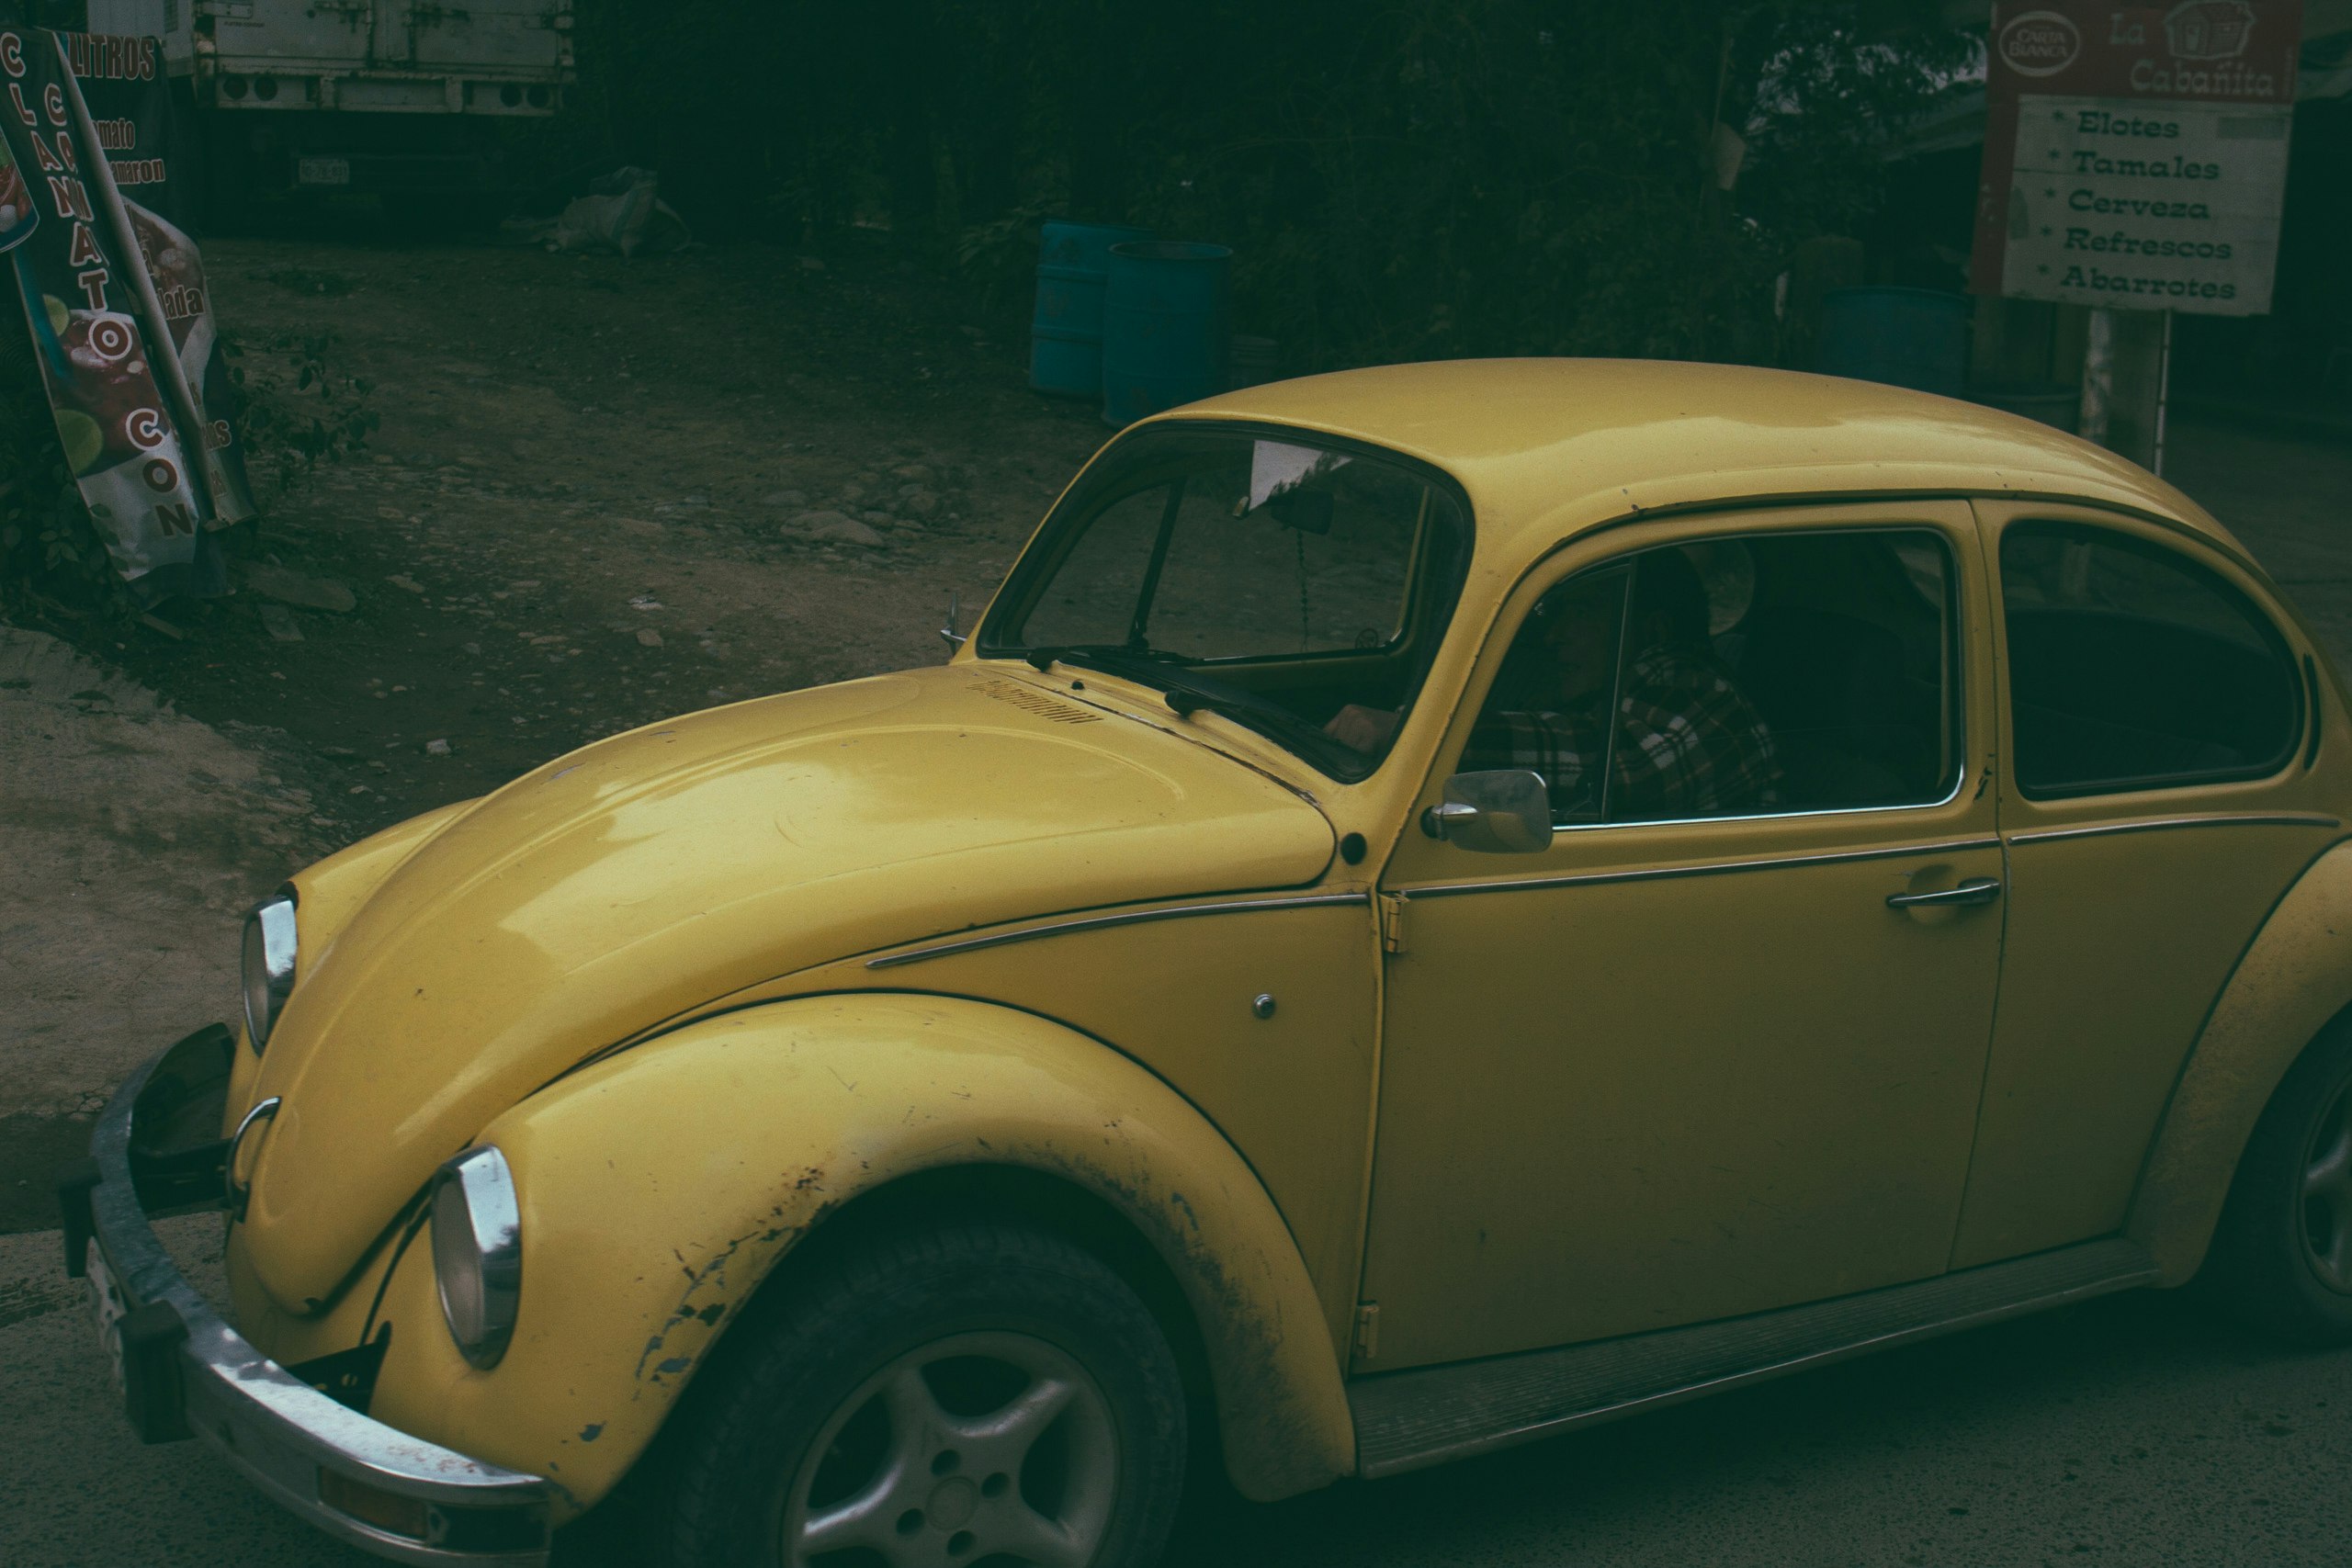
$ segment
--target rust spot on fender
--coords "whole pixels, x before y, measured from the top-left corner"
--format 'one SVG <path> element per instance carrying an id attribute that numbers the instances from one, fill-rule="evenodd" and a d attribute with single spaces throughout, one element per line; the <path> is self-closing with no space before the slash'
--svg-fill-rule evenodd
<path id="1" fill-rule="evenodd" d="M 662 1326 L 647 1339 L 632 1374 L 639 1384 L 684 1372 L 693 1362 L 694 1355 L 671 1355 L 648 1368 L 669 1348 L 672 1333 L 691 1323 L 705 1336 L 723 1319 L 730 1303 L 746 1292 L 730 1289 L 729 1268 L 743 1247 L 757 1243 L 758 1252 L 753 1261 L 776 1257 L 792 1240 L 815 1224 L 832 1205 L 821 1202 L 803 1224 L 766 1224 L 729 1239 L 697 1268 L 673 1247 L 686 1280 L 685 1288 Z M 807 1167 L 790 1182 L 793 1192 L 823 1191 L 824 1171 Z M 782 1219 L 785 1211 L 781 1202 L 770 1206 L 770 1218 Z"/>

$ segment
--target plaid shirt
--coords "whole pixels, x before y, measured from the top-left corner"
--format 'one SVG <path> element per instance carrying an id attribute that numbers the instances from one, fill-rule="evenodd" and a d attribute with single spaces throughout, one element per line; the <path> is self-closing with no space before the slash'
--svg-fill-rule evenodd
<path id="1" fill-rule="evenodd" d="M 1611 821 L 1735 815 L 1777 806 L 1781 774 L 1768 729 L 1748 702 L 1704 654 L 1661 646 L 1644 652 L 1626 667 L 1621 686 L 1608 802 Z M 1486 715 L 1474 731 L 1464 767 L 1529 769 L 1541 774 L 1547 784 L 1556 821 L 1598 814 L 1597 767 L 1606 739 L 1597 702 L 1589 713 L 1506 712 Z"/>

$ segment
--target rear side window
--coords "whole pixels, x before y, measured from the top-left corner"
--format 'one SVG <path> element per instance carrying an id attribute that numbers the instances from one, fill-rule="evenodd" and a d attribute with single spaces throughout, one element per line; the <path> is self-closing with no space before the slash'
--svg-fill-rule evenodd
<path id="1" fill-rule="evenodd" d="M 2028 796 L 2051 797 L 2260 777 L 2285 764 L 2301 733 L 2301 690 L 2290 650 L 2266 615 L 2218 575 L 2174 551 L 2108 530 L 2072 525 L 2028 523 L 2007 529 L 2000 547 L 2017 780 Z"/>

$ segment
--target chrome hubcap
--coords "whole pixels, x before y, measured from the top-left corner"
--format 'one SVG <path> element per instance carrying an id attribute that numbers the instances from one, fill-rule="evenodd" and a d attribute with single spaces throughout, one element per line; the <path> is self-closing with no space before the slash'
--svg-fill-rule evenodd
<path id="1" fill-rule="evenodd" d="M 1042 1568 L 1085 1568 L 1094 1562 L 1109 1522 L 1118 1479 L 1116 1439 L 1107 1403 L 1091 1377 L 1067 1353 L 1042 1339 L 1013 1332 L 980 1332 L 945 1337 L 901 1356 L 860 1386 L 821 1430 L 787 1495 L 781 1541 L 785 1562 L 797 1568 L 947 1568 L 1022 1563 Z"/>
<path id="2" fill-rule="evenodd" d="M 2307 1259 L 2321 1280 L 2335 1292 L 2352 1294 L 2352 1085 L 2340 1089 L 2316 1131 L 2305 1160 L 2301 1186 L 2301 1222 Z"/>

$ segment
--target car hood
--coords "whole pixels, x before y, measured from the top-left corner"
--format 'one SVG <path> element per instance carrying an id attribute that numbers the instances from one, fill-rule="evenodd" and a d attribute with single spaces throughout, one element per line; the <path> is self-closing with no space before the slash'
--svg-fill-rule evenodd
<path id="1" fill-rule="evenodd" d="M 261 1066 L 257 1093 L 283 1101 L 255 1158 L 243 1246 L 259 1283 L 288 1311 L 324 1301 L 440 1161 L 463 1149 L 490 1119 L 596 1051 L 762 980 L 865 951 L 1024 917 L 1166 897 L 1299 886 L 1321 874 L 1334 848 L 1329 823 L 1302 794 L 1205 745 L 999 671 L 967 663 L 862 681 L 712 710 L 604 740 L 527 774 L 458 814 L 396 865 L 302 964 Z"/>

